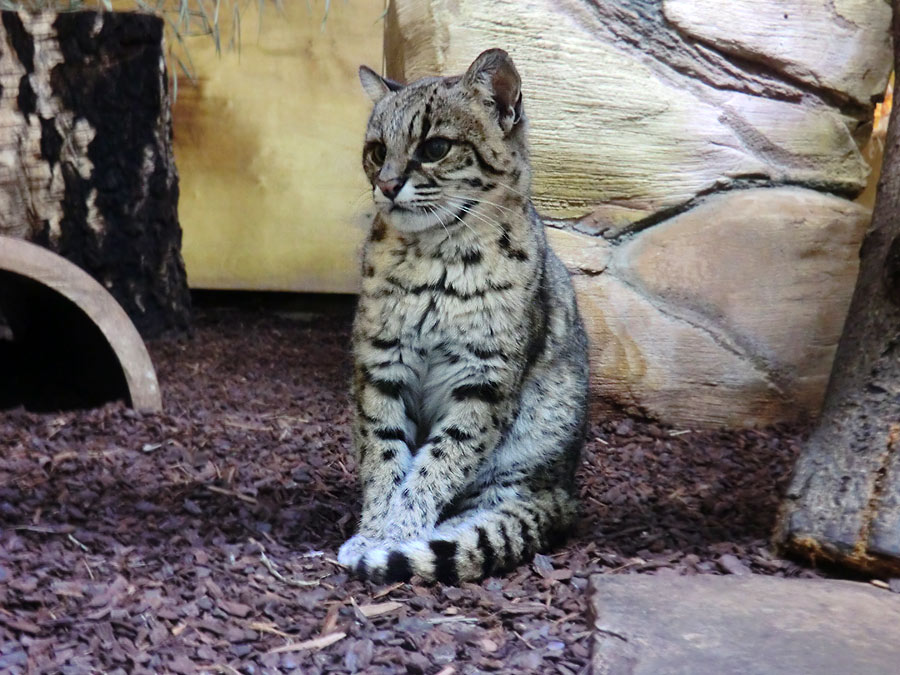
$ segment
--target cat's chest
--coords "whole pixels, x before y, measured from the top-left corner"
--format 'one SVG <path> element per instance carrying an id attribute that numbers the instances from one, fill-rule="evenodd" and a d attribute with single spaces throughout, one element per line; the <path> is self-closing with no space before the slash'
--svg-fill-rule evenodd
<path id="1" fill-rule="evenodd" d="M 409 253 L 385 258 L 376 273 L 380 280 L 382 302 L 378 310 L 380 321 L 407 344 L 414 344 L 426 349 L 444 342 L 476 337 L 486 329 L 489 322 L 511 311 L 509 301 L 516 291 L 514 284 L 508 281 L 501 281 L 499 271 L 487 265 L 471 265 L 459 260 L 447 260 Z"/>
<path id="2" fill-rule="evenodd" d="M 496 254 L 489 246 L 473 241 L 465 242 L 465 255 L 446 256 L 415 246 L 402 246 L 397 240 L 369 245 L 365 258 L 372 274 L 364 280 L 365 313 L 371 334 L 387 336 L 424 353 L 432 353 L 445 345 L 490 341 L 515 332 L 525 313 L 527 301 L 522 271 L 514 269 L 504 260 L 495 260 Z"/>

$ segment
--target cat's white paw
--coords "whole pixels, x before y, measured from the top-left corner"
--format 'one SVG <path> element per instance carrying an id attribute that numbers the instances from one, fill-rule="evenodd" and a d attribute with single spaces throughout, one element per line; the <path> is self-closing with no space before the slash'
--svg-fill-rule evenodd
<path id="1" fill-rule="evenodd" d="M 338 552 L 338 562 L 354 571 L 367 550 L 375 547 L 379 544 L 378 540 L 359 534 L 357 534 L 346 541 L 340 548 Z"/>

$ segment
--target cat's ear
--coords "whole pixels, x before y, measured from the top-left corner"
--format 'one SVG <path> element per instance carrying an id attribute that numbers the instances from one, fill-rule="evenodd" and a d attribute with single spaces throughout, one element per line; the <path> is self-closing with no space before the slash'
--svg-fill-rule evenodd
<path id="1" fill-rule="evenodd" d="M 495 107 L 499 124 L 505 133 L 509 133 L 522 119 L 522 103 L 521 80 L 510 56 L 503 49 L 495 48 L 482 52 L 471 65 L 463 77 L 463 84 L 483 97 L 487 102 Z"/>
<path id="2" fill-rule="evenodd" d="M 359 77 L 363 88 L 366 93 L 374 103 L 378 103 L 388 93 L 402 89 L 404 85 L 379 75 L 369 67 L 362 65 L 359 69 Z"/>

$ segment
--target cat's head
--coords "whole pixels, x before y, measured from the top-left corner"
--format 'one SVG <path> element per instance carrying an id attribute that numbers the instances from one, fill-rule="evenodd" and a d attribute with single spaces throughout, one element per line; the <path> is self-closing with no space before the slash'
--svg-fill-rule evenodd
<path id="1" fill-rule="evenodd" d="M 375 104 L 368 125 L 363 153 L 363 167 L 373 187 L 373 196 L 382 218 L 402 232 L 415 232 L 458 225 L 467 212 L 480 210 L 504 195 L 526 195 L 529 181 L 520 77 L 509 55 L 501 49 L 492 49 L 481 53 L 462 76 L 425 78 L 405 85 L 383 78 L 363 65 L 359 71 L 363 88 Z"/>

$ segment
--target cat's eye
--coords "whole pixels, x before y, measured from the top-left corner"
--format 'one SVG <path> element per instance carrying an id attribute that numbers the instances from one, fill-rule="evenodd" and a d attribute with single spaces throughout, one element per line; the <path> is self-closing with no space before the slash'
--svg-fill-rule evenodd
<path id="1" fill-rule="evenodd" d="M 384 144 L 379 142 L 374 142 L 369 147 L 369 153 L 373 162 L 378 165 L 382 165 L 386 158 L 386 148 Z"/>
<path id="2" fill-rule="evenodd" d="M 451 147 L 450 141 L 444 138 L 437 137 L 426 140 L 422 145 L 420 149 L 421 155 L 424 160 L 428 162 L 435 162 L 445 157 L 448 153 Z"/>

